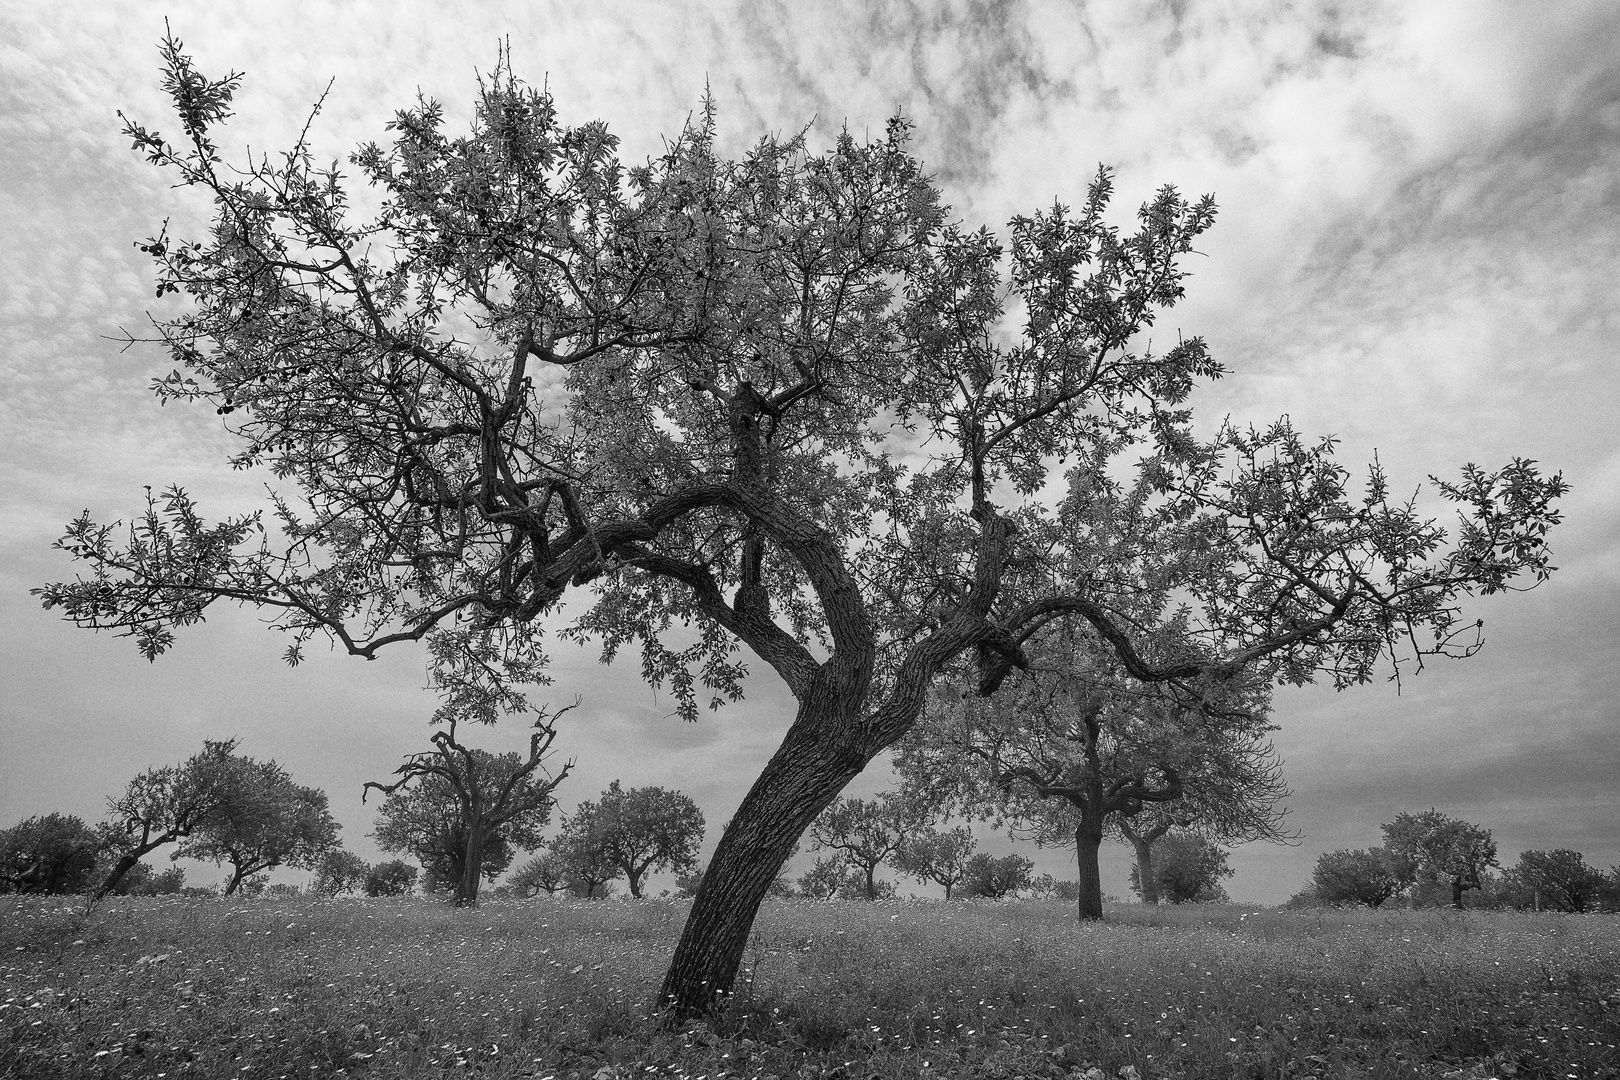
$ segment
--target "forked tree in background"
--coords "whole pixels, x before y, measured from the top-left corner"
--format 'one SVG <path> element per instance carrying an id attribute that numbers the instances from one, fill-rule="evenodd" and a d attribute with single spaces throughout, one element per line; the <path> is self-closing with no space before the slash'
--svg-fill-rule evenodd
<path id="1" fill-rule="evenodd" d="M 896 868 L 911 874 L 919 881 L 930 881 L 943 887 L 946 901 L 951 899 L 953 890 L 965 878 L 968 863 L 975 853 L 976 842 L 969 826 L 959 826 L 943 832 L 930 827 L 922 829 L 904 842 L 893 857 Z"/>
<path id="2" fill-rule="evenodd" d="M 903 794 L 881 793 L 872 800 L 839 797 L 812 822 L 810 830 L 812 850 L 826 849 L 836 853 L 844 865 L 859 871 L 863 878 L 862 893 L 867 900 L 876 900 L 880 894 L 875 872 L 885 861 L 893 861 L 911 840 L 933 823 L 933 816 L 924 804 Z"/>
<path id="3" fill-rule="evenodd" d="M 600 849 L 600 857 L 622 871 L 633 899 L 642 897 L 642 880 L 651 872 L 673 871 L 678 874 L 698 871 L 698 853 L 704 833 L 704 818 L 696 803 L 681 792 L 652 787 L 623 790 L 615 779 L 597 802 L 582 802 L 571 819 L 574 829 L 590 836 Z"/>
<path id="4" fill-rule="evenodd" d="M 228 864 L 232 868 L 223 893 L 228 896 L 236 892 L 248 877 L 284 866 L 313 870 L 338 843 L 339 825 L 329 811 L 327 795 L 321 790 L 295 783 L 287 771 L 273 760 L 262 762 L 243 758 L 233 767 L 239 770 L 223 803 L 203 820 L 179 846 L 175 856 Z"/>
<path id="5" fill-rule="evenodd" d="M 180 121 L 175 142 L 132 120 L 125 136 L 190 192 L 212 200 L 213 224 L 200 240 L 161 233 L 147 241 L 162 294 L 181 302 L 154 319 L 172 371 L 156 381 L 161 400 L 207 402 L 241 440 L 234 464 L 274 472 L 273 512 L 211 521 L 179 487 L 156 494 L 127 529 L 82 515 L 59 542 L 88 572 L 39 592 L 77 624 L 128 633 L 152 657 L 221 600 L 264 609 L 291 638 L 290 661 L 316 635 L 367 658 L 397 642 L 426 640 L 434 656 L 470 658 L 444 671 L 449 704 L 489 719 L 522 706 L 521 685 L 542 672 L 541 632 L 570 591 L 594 589 L 568 632 L 615 650 L 639 643 L 647 676 L 671 685 L 684 714 L 740 694 L 749 652 L 777 672 L 797 701 L 793 723 L 721 837 L 660 991 L 679 1016 L 703 1011 L 730 993 L 760 901 L 808 825 L 869 762 L 909 731 L 940 672 L 970 665 L 985 695 L 1029 661 L 1023 645 L 1052 621 L 1083 623 L 1131 678 L 1193 706 L 1237 678 L 1364 682 L 1380 661 L 1478 649 L 1460 600 L 1551 572 L 1544 542 L 1563 483 L 1521 460 L 1437 487 L 1463 514 L 1456 538 L 1390 494 L 1376 466 L 1358 491 L 1327 440 L 1306 440 L 1285 424 L 1198 437 L 1185 401 L 1197 381 L 1223 372 L 1196 336 L 1154 352 L 1146 331 L 1183 295 L 1181 261 L 1214 220 L 1215 204 L 1161 189 L 1125 233 L 1107 221 L 1113 182 L 1100 170 L 1077 212 L 1060 205 L 1011 222 L 1009 243 L 955 226 L 898 119 L 870 142 L 843 132 L 822 152 L 801 136 L 763 138 L 737 160 L 720 156 L 710 104 L 649 163 L 625 168 L 605 124 L 562 124 L 549 95 L 522 84 L 503 60 L 481 86 L 471 131 L 451 136 L 439 105 L 422 100 L 395 115 L 389 146 L 365 145 L 350 160 L 382 204 L 368 221 L 305 134 L 288 152 L 229 167 L 217 142 L 241 78 L 207 79 L 171 38 L 163 43 L 163 79 Z"/>
<path id="6" fill-rule="evenodd" d="M 151 768 L 130 780 L 123 793 L 108 800 L 114 862 L 92 895 L 91 903 L 117 890 L 121 880 L 149 854 L 159 848 L 188 838 L 200 826 L 221 813 L 233 796 L 239 796 L 253 773 L 250 760 L 235 754 L 236 740 L 206 741 L 203 750 L 180 765 Z"/>
<path id="7" fill-rule="evenodd" d="M 1176 815 L 1185 803 L 1189 816 L 1203 818 L 1210 830 L 1280 839 L 1278 802 L 1287 792 L 1266 735 L 1272 729 L 1265 686 L 1233 678 L 1219 697 L 1211 690 L 1196 707 L 1125 675 L 1112 660 L 1112 651 L 1089 634 L 1073 634 L 1065 628 L 1029 642 L 1030 669 L 1009 679 L 1007 689 L 986 703 L 958 682 L 942 681 L 922 718 L 900 745 L 895 764 L 909 790 L 941 807 L 972 816 L 986 815 L 1045 846 L 1076 846 L 1081 919 L 1102 918 L 1099 850 L 1110 829 L 1139 814 Z"/>
<path id="8" fill-rule="evenodd" d="M 1497 865 L 1495 844 L 1491 831 L 1432 810 L 1417 814 L 1403 813 L 1381 827 L 1385 838 L 1384 848 L 1395 860 L 1405 886 L 1411 886 L 1421 878 L 1436 880 L 1449 887 L 1452 906 L 1461 911 L 1464 905 L 1464 890 L 1480 888 L 1482 875 L 1488 867 Z"/>
<path id="9" fill-rule="evenodd" d="M 366 782 L 364 792 L 374 789 L 387 796 L 375 835 L 384 850 L 413 852 L 435 883 L 452 885 L 455 906 L 476 906 L 480 880 L 497 878 L 508 867 L 517 847 L 534 848 L 555 804 L 553 792 L 572 770 L 571 760 L 553 777 L 541 765 L 556 736 L 555 720 L 578 705 L 577 701 L 552 713 L 547 707 L 537 711 L 526 759 L 513 752 L 498 754 L 466 746 L 456 739 L 457 715 L 451 711 L 446 728 L 431 735 L 435 750 L 413 755 L 395 771 L 399 779 L 390 784 Z"/>

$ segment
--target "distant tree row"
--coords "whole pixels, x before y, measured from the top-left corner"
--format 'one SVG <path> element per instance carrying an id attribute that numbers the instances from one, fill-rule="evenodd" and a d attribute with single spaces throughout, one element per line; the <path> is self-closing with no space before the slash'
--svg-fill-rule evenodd
<path id="1" fill-rule="evenodd" d="M 1290 902 L 1295 905 L 1326 904 L 1361 904 L 1375 908 L 1398 897 L 1415 906 L 1449 905 L 1462 910 L 1465 892 L 1477 892 L 1472 906 L 1567 911 L 1620 910 L 1620 865 L 1606 874 L 1585 862 L 1583 854 L 1569 849 L 1523 851 L 1515 867 L 1502 869 L 1496 857 L 1496 844 L 1489 830 L 1432 810 L 1417 814 L 1403 813 L 1382 826 L 1385 844 L 1370 849 L 1329 851 L 1318 858 L 1310 884 Z M 1492 866 L 1502 870 L 1500 874 L 1489 873 Z"/>
<path id="2" fill-rule="evenodd" d="M 55 814 L 29 818 L 0 833 L 0 890 L 27 893 L 89 893 L 92 902 L 115 892 L 178 891 L 184 875 L 177 868 L 160 875 L 142 860 L 172 844 L 171 859 L 190 858 L 230 866 L 224 893 L 235 893 L 250 876 L 283 866 L 313 869 L 327 853 L 337 848 L 338 828 L 323 791 L 296 784 L 286 770 L 274 761 L 260 762 L 237 753 L 235 740 L 205 742 L 204 750 L 179 765 L 150 768 L 130 780 L 123 793 L 108 799 L 108 819 L 92 827 L 76 816 Z"/>
<path id="3" fill-rule="evenodd" d="M 697 882 L 698 858 L 706 824 L 699 808 L 687 795 L 655 786 L 625 790 L 616 779 L 596 802 L 582 802 L 572 815 L 562 819 L 557 837 L 543 843 L 545 850 L 520 866 L 506 882 L 521 895 L 568 893 L 587 900 L 610 896 L 615 882 L 623 878 L 632 897 L 642 898 L 649 873 L 672 872 L 693 883 Z"/>

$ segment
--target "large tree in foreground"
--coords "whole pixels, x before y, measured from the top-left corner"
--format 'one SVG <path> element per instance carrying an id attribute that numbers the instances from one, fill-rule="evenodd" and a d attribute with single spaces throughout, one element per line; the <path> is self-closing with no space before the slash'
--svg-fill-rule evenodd
<path id="1" fill-rule="evenodd" d="M 898 120 L 871 142 L 843 132 L 822 152 L 801 136 L 763 139 L 735 160 L 720 155 L 710 107 L 646 164 L 625 168 L 605 124 L 563 124 L 549 95 L 519 82 L 503 64 L 482 82 L 470 131 L 453 135 L 439 104 L 421 100 L 394 116 L 388 146 L 364 145 L 350 159 L 381 209 L 362 219 L 346 176 L 303 137 L 285 153 L 227 165 L 219 141 L 241 78 L 208 79 L 172 40 L 164 42 L 164 83 L 179 119 L 175 139 L 133 120 L 125 134 L 150 161 L 212 205 L 212 226 L 197 238 L 159 234 L 143 244 L 175 306 L 154 318 L 171 370 L 155 382 L 163 402 L 204 401 L 241 440 L 233 464 L 272 473 L 271 511 L 213 521 L 178 487 L 156 494 L 128 528 L 81 516 L 59 543 L 86 571 L 40 594 L 78 624 L 127 634 L 154 657 L 219 602 L 253 605 L 290 636 L 289 660 L 314 636 L 368 658 L 394 643 L 426 639 L 436 656 L 473 658 L 450 672 L 460 708 L 513 709 L 518 682 L 542 673 L 541 632 L 565 595 L 591 590 L 569 632 L 615 651 L 639 643 L 647 677 L 671 686 L 684 714 L 739 694 L 750 657 L 774 669 L 797 702 L 792 724 L 721 837 L 660 991 L 679 1014 L 699 1012 L 730 993 L 759 903 L 805 829 L 855 775 L 912 727 L 934 677 L 954 662 L 975 665 L 983 694 L 1027 662 L 1023 643 L 1054 619 L 1086 623 L 1133 678 L 1195 703 L 1236 676 L 1361 683 L 1380 661 L 1478 648 L 1460 601 L 1550 572 L 1544 541 L 1563 483 L 1521 460 L 1496 471 L 1471 467 L 1436 492 L 1463 510 L 1456 538 L 1390 492 L 1376 466 L 1358 491 L 1327 440 L 1308 441 L 1285 424 L 1199 436 L 1184 405 L 1196 382 L 1222 373 L 1200 338 L 1147 334 L 1183 293 L 1181 261 L 1214 220 L 1214 204 L 1162 188 L 1125 232 L 1108 220 L 1112 180 L 1100 171 L 1075 212 L 1061 205 L 1012 221 L 1009 241 L 955 226 Z M 1180 619 L 1174 636 L 1143 628 Z"/>
<path id="2" fill-rule="evenodd" d="M 492 881 L 507 869 L 518 848 L 536 848 L 555 804 L 554 789 L 569 775 L 573 762 L 567 762 L 553 777 L 541 764 L 556 736 L 555 719 L 578 705 L 577 701 L 553 713 L 543 707 L 537 712 L 526 758 L 514 752 L 497 754 L 467 746 L 457 740 L 457 715 L 452 711 L 446 728 L 431 735 L 434 751 L 412 755 L 395 771 L 399 779 L 391 783 L 366 782 L 362 795 L 374 789 L 386 795 L 374 836 L 384 851 L 413 853 L 434 885 L 450 885 L 455 906 L 476 906 L 481 879 Z"/>

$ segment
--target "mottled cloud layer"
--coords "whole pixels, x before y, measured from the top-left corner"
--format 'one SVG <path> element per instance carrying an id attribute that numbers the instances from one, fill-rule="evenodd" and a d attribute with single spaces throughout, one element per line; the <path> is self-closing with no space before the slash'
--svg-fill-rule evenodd
<path id="1" fill-rule="evenodd" d="M 1476 661 L 1439 666 L 1404 685 L 1280 693 L 1277 707 L 1302 847 L 1239 851 L 1235 895 L 1279 901 L 1304 878 L 1317 851 L 1376 842 L 1379 821 L 1433 805 L 1493 828 L 1509 860 L 1525 847 L 1576 846 L 1603 866 L 1618 860 L 1620 746 L 1620 453 L 1611 437 L 1620 408 L 1620 289 L 1620 14 L 1610 5 L 1354 3 L 504 4 L 454 11 L 420 1 L 386 4 L 170 5 L 168 18 L 207 72 L 246 71 L 235 136 L 260 151 L 287 143 L 329 80 L 336 80 L 316 132 L 320 151 L 339 159 L 421 91 L 465 116 L 476 70 L 488 70 L 506 39 L 518 72 L 550 86 L 566 118 L 606 117 L 632 159 L 654 153 L 711 91 L 732 150 L 768 132 L 878 132 L 896 111 L 915 121 L 917 145 L 965 223 L 995 226 L 1054 200 L 1077 202 L 1099 161 L 1117 167 L 1121 219 L 1163 182 L 1215 195 L 1223 210 L 1173 327 L 1204 335 L 1234 374 L 1199 397 L 1203 419 L 1263 423 L 1286 411 L 1307 432 L 1338 432 L 1351 461 L 1380 456 L 1399 486 L 1521 454 L 1562 468 L 1575 487 L 1557 543 L 1561 573 L 1541 591 L 1482 603 L 1491 643 Z M 163 17 L 144 3 L 19 4 L 0 18 L 0 478 L 0 678 L 0 821 L 57 808 L 95 816 L 102 796 L 143 765 L 182 758 L 205 738 L 240 734 L 249 753 L 278 758 L 331 793 L 352 847 L 370 854 L 358 789 L 426 740 L 420 659 L 407 651 L 371 665 L 324 655 L 294 673 L 250 615 L 224 616 L 184 638 L 176 655 L 146 666 L 124 642 L 71 630 L 37 608 L 26 589 L 68 571 L 48 544 L 80 509 L 127 518 L 145 485 L 184 484 L 216 514 L 253 505 L 260 481 L 222 469 L 227 439 L 201 410 L 158 409 L 145 391 L 162 358 L 115 343 L 155 302 L 136 241 L 172 217 L 178 232 L 196 227 L 202 207 L 144 166 L 119 137 L 118 108 L 164 127 L 154 68 Z M 615 777 L 693 792 L 717 832 L 785 726 L 787 697 L 762 676 L 745 704 L 686 728 L 622 665 L 604 673 L 587 653 L 559 649 L 558 696 L 588 695 L 560 748 L 580 762 L 568 798 L 591 797 Z M 522 740 L 499 729 L 483 736 L 492 748 Z M 1124 893 L 1122 850 L 1108 888 Z M 857 782 L 862 792 L 883 786 L 879 770 Z"/>

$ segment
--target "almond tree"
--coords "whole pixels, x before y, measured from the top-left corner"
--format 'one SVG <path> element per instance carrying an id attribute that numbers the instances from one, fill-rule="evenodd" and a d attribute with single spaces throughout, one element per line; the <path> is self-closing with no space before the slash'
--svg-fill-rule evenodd
<path id="1" fill-rule="evenodd" d="M 965 878 L 968 862 L 975 852 L 976 842 L 969 827 L 960 826 L 944 832 L 929 827 L 921 830 L 900 846 L 894 857 L 896 867 L 913 875 L 919 881 L 932 881 L 943 887 L 946 901 L 951 899 L 953 888 Z"/>
<path id="2" fill-rule="evenodd" d="M 863 893 L 866 899 L 875 900 L 880 894 L 874 877 L 878 867 L 898 854 L 909 841 L 932 823 L 933 817 L 925 806 L 916 800 L 891 793 L 882 793 L 870 801 L 854 798 L 839 798 L 824 810 L 810 826 L 812 850 L 829 849 L 837 853 L 846 865 L 858 870 L 864 877 Z"/>
<path id="3" fill-rule="evenodd" d="M 1376 908 L 1410 884 L 1400 865 L 1401 860 L 1383 847 L 1364 850 L 1342 850 L 1325 853 L 1319 857 L 1313 871 L 1312 884 L 1316 896 L 1324 903 L 1343 903 L 1352 901 Z"/>
<path id="4" fill-rule="evenodd" d="M 172 370 L 155 381 L 161 401 L 205 401 L 241 441 L 233 465 L 270 470 L 269 511 L 214 521 L 179 487 L 156 493 L 128 528 L 83 514 L 58 543 L 85 571 L 39 594 L 77 624 L 128 634 L 153 658 L 219 602 L 257 607 L 290 637 L 289 661 L 315 636 L 365 658 L 400 642 L 426 640 L 452 691 L 446 705 L 490 718 L 521 705 L 521 685 L 545 673 L 541 636 L 565 595 L 588 588 L 593 601 L 565 631 L 605 649 L 640 646 L 646 677 L 670 686 L 684 715 L 737 696 L 753 659 L 782 678 L 796 702 L 793 723 L 721 838 L 660 990 L 677 1016 L 701 1012 L 730 993 L 759 903 L 806 828 L 855 775 L 911 728 L 938 673 L 965 659 L 986 695 L 1026 662 L 1024 642 L 1051 621 L 1085 623 L 1132 678 L 1193 702 L 1237 676 L 1358 684 L 1384 659 L 1408 668 L 1429 654 L 1472 654 L 1480 641 L 1460 602 L 1551 572 L 1544 543 L 1564 483 L 1523 460 L 1437 486 L 1463 512 L 1456 538 L 1389 492 L 1376 466 L 1358 491 L 1327 440 L 1306 440 L 1285 424 L 1198 436 L 1185 403 L 1196 382 L 1223 372 L 1197 336 L 1157 351 L 1147 333 L 1183 293 L 1182 259 L 1214 221 L 1215 202 L 1160 189 L 1127 232 L 1108 220 L 1113 181 L 1101 169 L 1075 212 L 1062 205 L 1012 220 L 1008 241 L 955 225 L 897 118 L 872 141 L 841 133 L 822 151 L 801 135 L 764 138 L 736 160 L 719 154 L 711 103 L 653 161 L 626 168 L 604 123 L 564 124 L 549 94 L 522 84 L 503 60 L 481 86 L 471 131 L 451 135 L 441 106 L 425 99 L 395 114 L 388 145 L 363 145 L 349 160 L 382 206 L 362 219 L 341 168 L 317 158 L 308 129 L 287 152 L 227 165 L 219 142 L 242 76 L 209 79 L 171 38 L 163 43 L 163 78 L 180 123 L 174 140 L 133 119 L 124 131 L 139 152 L 212 207 L 212 227 L 198 240 L 160 232 L 142 245 L 156 262 L 158 291 L 182 302 L 153 321 Z M 1184 623 L 1174 640 L 1143 632 L 1142 611 Z"/>
<path id="5" fill-rule="evenodd" d="M 1173 802 L 1146 804 L 1136 813 L 1119 812 L 1113 823 L 1122 838 L 1134 847 L 1136 880 L 1141 882 L 1140 895 L 1145 903 L 1159 903 L 1158 874 L 1154 867 L 1154 845 L 1173 829 L 1213 844 L 1233 844 L 1260 841 L 1289 844 L 1299 836 L 1281 824 L 1287 812 L 1280 803 L 1292 794 L 1282 776 L 1282 765 L 1272 745 L 1258 732 L 1236 738 L 1220 739 L 1207 754 L 1182 759 L 1183 795 Z"/>
<path id="6" fill-rule="evenodd" d="M 679 874 L 698 870 L 697 854 L 703 838 L 704 818 L 698 806 L 686 795 L 654 786 L 623 791 L 618 780 L 613 781 L 597 803 L 583 803 L 576 811 L 576 818 L 589 817 L 604 857 L 617 866 L 625 876 L 632 897 L 640 899 L 642 879 L 650 872 L 673 870 Z"/>
<path id="7" fill-rule="evenodd" d="M 223 893 L 231 896 L 249 876 L 283 866 L 315 870 L 326 853 L 336 847 L 339 825 L 328 810 L 328 799 L 323 791 L 294 783 L 288 772 L 274 761 L 259 762 L 243 758 L 240 772 L 223 804 L 200 823 L 177 850 L 175 856 L 231 864 L 231 873 Z"/>
<path id="8" fill-rule="evenodd" d="M 1228 852 L 1206 837 L 1183 832 L 1172 832 L 1162 837 L 1161 861 L 1157 864 L 1149 862 L 1148 868 L 1157 880 L 1143 879 L 1140 865 L 1132 869 L 1129 885 L 1142 896 L 1145 902 L 1155 902 L 1161 893 L 1174 905 L 1196 900 L 1216 900 L 1224 902 L 1228 899 L 1219 883 L 1222 878 L 1234 876 L 1235 871 L 1227 865 Z M 1147 900 L 1150 889 L 1155 897 L 1153 901 Z"/>
<path id="9" fill-rule="evenodd" d="M 1462 910 L 1464 889 L 1478 889 L 1481 884 L 1481 875 L 1488 867 L 1497 865 L 1495 843 L 1490 831 L 1432 810 L 1418 814 L 1399 813 L 1392 822 L 1382 825 L 1386 849 L 1396 858 L 1406 885 L 1410 885 L 1418 876 L 1440 879 L 1450 883 L 1453 907 Z"/>
<path id="10" fill-rule="evenodd" d="M 456 740 L 458 715 L 450 713 L 447 729 L 432 734 L 433 752 L 412 755 L 395 771 L 399 779 L 390 784 L 366 782 L 362 794 L 374 788 L 388 797 L 375 835 L 385 851 L 412 851 L 435 881 L 454 882 L 453 904 L 476 907 L 480 880 L 497 878 L 511 862 L 513 846 L 535 846 L 555 804 L 554 790 L 568 775 L 574 763 L 566 762 L 554 777 L 541 767 L 543 759 L 556 737 L 555 719 L 578 705 L 578 701 L 552 713 L 546 708 L 538 709 L 526 759 L 515 753 L 495 754 L 466 746 Z"/>
<path id="11" fill-rule="evenodd" d="M 205 741 L 204 749 L 179 766 L 154 767 L 131 779 L 122 795 L 109 799 L 110 834 L 114 839 L 117 859 L 92 896 L 92 903 L 116 890 L 122 878 L 155 849 L 188 838 L 194 830 L 220 812 L 253 773 L 248 759 L 235 754 L 236 739 L 221 741 Z"/>
<path id="12" fill-rule="evenodd" d="M 605 823 L 588 802 L 577 809 L 576 814 L 563 818 L 559 834 L 549 845 L 552 852 L 558 855 L 564 867 L 570 889 L 586 900 L 596 898 L 597 890 L 602 887 L 604 899 L 609 894 L 607 888 L 625 872 L 608 847 Z"/>
<path id="13" fill-rule="evenodd" d="M 552 897 L 567 888 L 567 868 L 563 859 L 555 852 L 546 852 L 532 857 L 509 876 L 508 883 L 522 891 L 522 896 L 534 895 L 541 891 Z"/>
<path id="14" fill-rule="evenodd" d="M 1241 821 L 1255 827 L 1277 820 L 1274 803 L 1284 793 L 1270 764 L 1268 694 L 1251 680 L 1232 679 L 1220 698 L 1211 693 L 1196 707 L 1123 675 L 1106 645 L 1091 635 L 1061 631 L 1032 639 L 1027 648 L 1033 663 L 989 702 L 973 695 L 958 680 L 941 682 L 923 719 L 902 742 L 895 762 L 908 790 L 944 809 L 969 815 L 986 815 L 1045 846 L 1076 845 L 1080 919 L 1102 918 L 1099 850 L 1108 833 L 1139 814 L 1173 815 L 1192 789 L 1203 792 L 1195 806 L 1236 826 Z"/>

